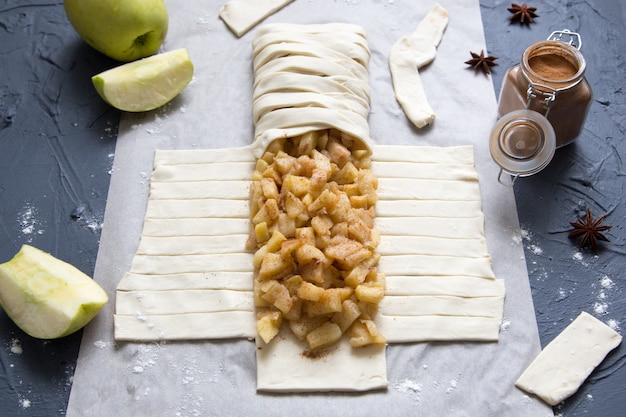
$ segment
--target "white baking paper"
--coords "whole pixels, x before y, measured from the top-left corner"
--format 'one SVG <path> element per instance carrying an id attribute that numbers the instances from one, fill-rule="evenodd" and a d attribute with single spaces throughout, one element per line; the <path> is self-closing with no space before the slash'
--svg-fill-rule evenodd
<path id="1" fill-rule="evenodd" d="M 359 24 L 366 30 L 372 55 L 369 68 L 372 91 L 372 111 L 369 119 L 370 135 L 376 143 L 387 144 L 444 146 L 474 144 L 482 194 L 486 234 L 496 276 L 505 280 L 507 295 L 501 336 L 499 343 L 434 343 L 395 345 L 387 347 L 389 389 L 363 394 L 257 394 L 254 343 L 248 340 L 151 343 L 115 343 L 113 339 L 113 301 L 85 329 L 68 407 L 67 416 L 140 416 L 339 415 L 344 416 L 389 415 L 476 416 L 552 416 L 552 409 L 514 387 L 515 380 L 540 349 L 539 340 L 512 188 L 497 183 L 498 168 L 489 155 L 487 139 L 496 117 L 496 100 L 490 78 L 463 65 L 470 51 L 486 50 L 478 0 L 440 0 L 451 16 L 434 62 L 419 71 L 430 103 L 437 116 L 433 126 L 418 130 L 410 123 L 395 100 L 388 65 L 388 52 L 397 39 L 412 32 L 435 2 L 419 0 L 298 0 L 263 22 L 320 23 L 335 21 Z M 171 26 L 163 50 L 187 47 L 195 66 L 194 79 L 179 97 L 163 108 L 144 114 L 126 114 L 121 121 L 101 242 L 94 277 L 113 298 L 116 287 L 136 252 L 144 217 L 154 150 L 247 146 L 253 138 L 251 103 L 252 88 L 251 41 L 255 29 L 237 39 L 218 17 L 221 0 L 167 0 Z"/>

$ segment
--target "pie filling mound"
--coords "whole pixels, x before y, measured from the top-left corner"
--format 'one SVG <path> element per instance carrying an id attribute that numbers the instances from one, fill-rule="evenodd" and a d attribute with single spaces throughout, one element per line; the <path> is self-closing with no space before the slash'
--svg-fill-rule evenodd
<path id="1" fill-rule="evenodd" d="M 354 138 L 335 129 L 307 132 L 297 137 L 273 141 L 256 164 L 251 188 L 250 207 L 251 229 L 247 244 L 248 249 L 254 250 L 254 303 L 257 315 L 257 332 L 266 344 L 273 340 L 284 325 L 313 352 L 335 345 L 346 335 L 352 348 L 386 343 L 384 336 L 378 332 L 374 319 L 385 293 L 385 276 L 377 268 L 380 257 L 376 250 L 381 236 L 374 224 L 378 180 L 370 169 L 369 150 L 353 149 Z"/>

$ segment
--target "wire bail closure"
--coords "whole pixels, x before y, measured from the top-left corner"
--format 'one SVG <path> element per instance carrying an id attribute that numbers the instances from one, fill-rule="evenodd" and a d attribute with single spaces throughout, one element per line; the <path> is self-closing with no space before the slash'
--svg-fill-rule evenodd
<path id="1" fill-rule="evenodd" d="M 582 40 L 580 35 L 567 29 L 564 29 L 560 31 L 555 31 L 551 33 L 547 40 L 553 40 L 565 42 L 579 50 L 581 49 L 582 45 Z M 568 41 L 563 40 L 563 37 L 569 37 Z"/>
<path id="2" fill-rule="evenodd" d="M 520 174 L 511 174 L 507 172 L 505 172 L 503 168 L 500 168 L 499 174 L 498 177 L 498 182 L 506 186 L 513 187 L 516 181 L 520 176 Z M 504 173 L 508 174 L 510 178 L 511 179 L 507 182 L 503 182 L 502 176 Z"/>

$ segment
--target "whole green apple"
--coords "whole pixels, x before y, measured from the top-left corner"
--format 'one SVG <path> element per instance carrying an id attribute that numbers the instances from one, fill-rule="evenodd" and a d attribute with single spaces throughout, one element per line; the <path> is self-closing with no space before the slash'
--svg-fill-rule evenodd
<path id="1" fill-rule="evenodd" d="M 167 33 L 169 16 L 164 0 L 64 0 L 64 6 L 68 19 L 81 38 L 98 51 L 118 61 L 127 62 L 155 54 L 161 45 Z"/>

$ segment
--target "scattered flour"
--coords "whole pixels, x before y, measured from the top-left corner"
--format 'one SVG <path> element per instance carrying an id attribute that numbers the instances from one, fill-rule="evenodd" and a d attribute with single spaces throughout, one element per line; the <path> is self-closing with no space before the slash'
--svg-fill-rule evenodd
<path id="1" fill-rule="evenodd" d="M 533 244 L 534 245 L 530 245 L 530 247 L 529 247 L 531 251 L 534 255 L 539 255 L 543 254 L 543 250 L 539 247 Z"/>
<path id="2" fill-rule="evenodd" d="M 609 327 L 617 332 L 620 332 L 621 328 L 620 326 L 620 322 L 614 319 L 609 319 L 608 321 L 607 319 L 607 324 Z"/>
<path id="3" fill-rule="evenodd" d="M 420 384 L 413 380 L 407 379 L 393 383 L 393 387 L 396 391 L 404 393 L 420 393 L 422 388 Z"/>
<path id="4" fill-rule="evenodd" d="M 117 122 L 114 122 L 110 120 L 106 122 L 106 126 L 104 130 L 104 134 L 99 138 L 101 139 L 108 139 L 115 138 L 117 135 Z"/>
<path id="5" fill-rule="evenodd" d="M 422 386 L 417 382 L 413 380 L 407 379 L 403 379 L 405 380 L 398 381 L 393 384 L 392 387 L 395 391 L 402 393 L 413 395 L 413 402 L 416 404 L 420 402 L 420 399 L 422 390 Z"/>
<path id="6" fill-rule="evenodd" d="M 615 289 L 615 283 L 609 276 L 605 275 L 599 279 L 599 289 L 596 295 L 596 300 L 593 305 L 593 311 L 597 316 L 608 315 L 609 311 L 611 291 Z M 615 331 L 620 331 L 620 322 L 612 318 L 606 319 L 606 324 Z M 596 288 L 595 284 L 591 287 Z"/>
<path id="7" fill-rule="evenodd" d="M 28 235 L 27 242 L 32 242 L 35 235 L 40 235 L 44 233 L 40 220 L 37 218 L 38 214 L 38 210 L 30 204 L 27 203 L 18 214 L 17 222 L 18 222 L 22 235 Z"/>
<path id="8" fill-rule="evenodd" d="M 585 266 L 585 267 L 589 266 L 589 262 L 587 262 L 584 260 L 584 256 L 582 252 L 580 251 L 575 251 L 572 255 L 572 259 L 581 263 L 581 265 Z"/>
<path id="9" fill-rule="evenodd" d="M 14 338 L 11 341 L 10 350 L 12 353 L 17 354 L 22 354 L 23 352 L 23 350 L 20 339 Z"/>
<path id="10" fill-rule="evenodd" d="M 543 249 L 535 244 L 531 243 L 532 233 L 527 230 L 521 228 L 519 234 L 514 234 L 512 237 L 513 242 L 518 245 L 522 244 L 524 241 L 528 242 L 527 249 L 535 255 L 543 255 Z"/>
<path id="11" fill-rule="evenodd" d="M 601 278 L 600 283 L 601 287 L 604 289 L 610 289 L 614 288 L 614 283 L 609 277 L 605 275 L 605 276 Z"/>
<path id="12" fill-rule="evenodd" d="M 161 345 L 158 343 L 153 343 L 155 344 L 138 345 L 137 349 L 135 353 L 135 359 L 134 363 L 131 367 L 132 372 L 136 374 L 140 374 L 152 367 L 156 364 L 160 355 L 160 351 Z"/>
<path id="13" fill-rule="evenodd" d="M 607 303 L 595 302 L 593 307 L 594 311 L 597 315 L 602 315 L 607 314 L 608 306 L 608 304 Z"/>
<path id="14" fill-rule="evenodd" d="M 88 229 L 89 229 L 94 232 L 96 232 L 102 229 L 103 225 L 103 223 L 98 219 L 94 217 L 88 221 L 86 225 Z"/>
<path id="15" fill-rule="evenodd" d="M 25 398 L 21 398 L 19 401 L 19 403 L 22 408 L 22 409 L 26 409 L 30 407 L 31 406 L 31 402 L 30 400 Z"/>
<path id="16" fill-rule="evenodd" d="M 561 301 L 567 298 L 568 298 L 569 294 L 565 289 L 561 288 L 559 288 L 559 292 L 558 297 L 556 301 Z M 570 292 L 571 294 L 571 289 Z"/>
<path id="17" fill-rule="evenodd" d="M 95 347 L 100 348 L 98 349 L 103 349 L 105 348 L 114 346 L 114 343 L 112 342 L 107 342 L 100 340 L 98 340 L 93 343 Z"/>
<path id="18" fill-rule="evenodd" d="M 107 157 L 109 161 L 109 167 L 110 167 L 107 172 L 108 175 L 112 175 L 112 174 L 114 170 L 114 153 L 111 153 L 107 155 Z"/>
<path id="19" fill-rule="evenodd" d="M 458 384 L 458 379 L 452 379 L 449 384 L 448 388 L 446 390 L 446 394 L 450 394 L 451 393 L 457 388 Z"/>
<path id="20" fill-rule="evenodd" d="M 507 332 L 510 328 L 511 323 L 510 320 L 507 320 L 503 319 L 503 320 L 500 327 L 501 332 Z"/>
<path id="21" fill-rule="evenodd" d="M 530 240 L 531 234 L 528 230 L 522 229 L 520 231 L 520 235 L 523 240 Z"/>

